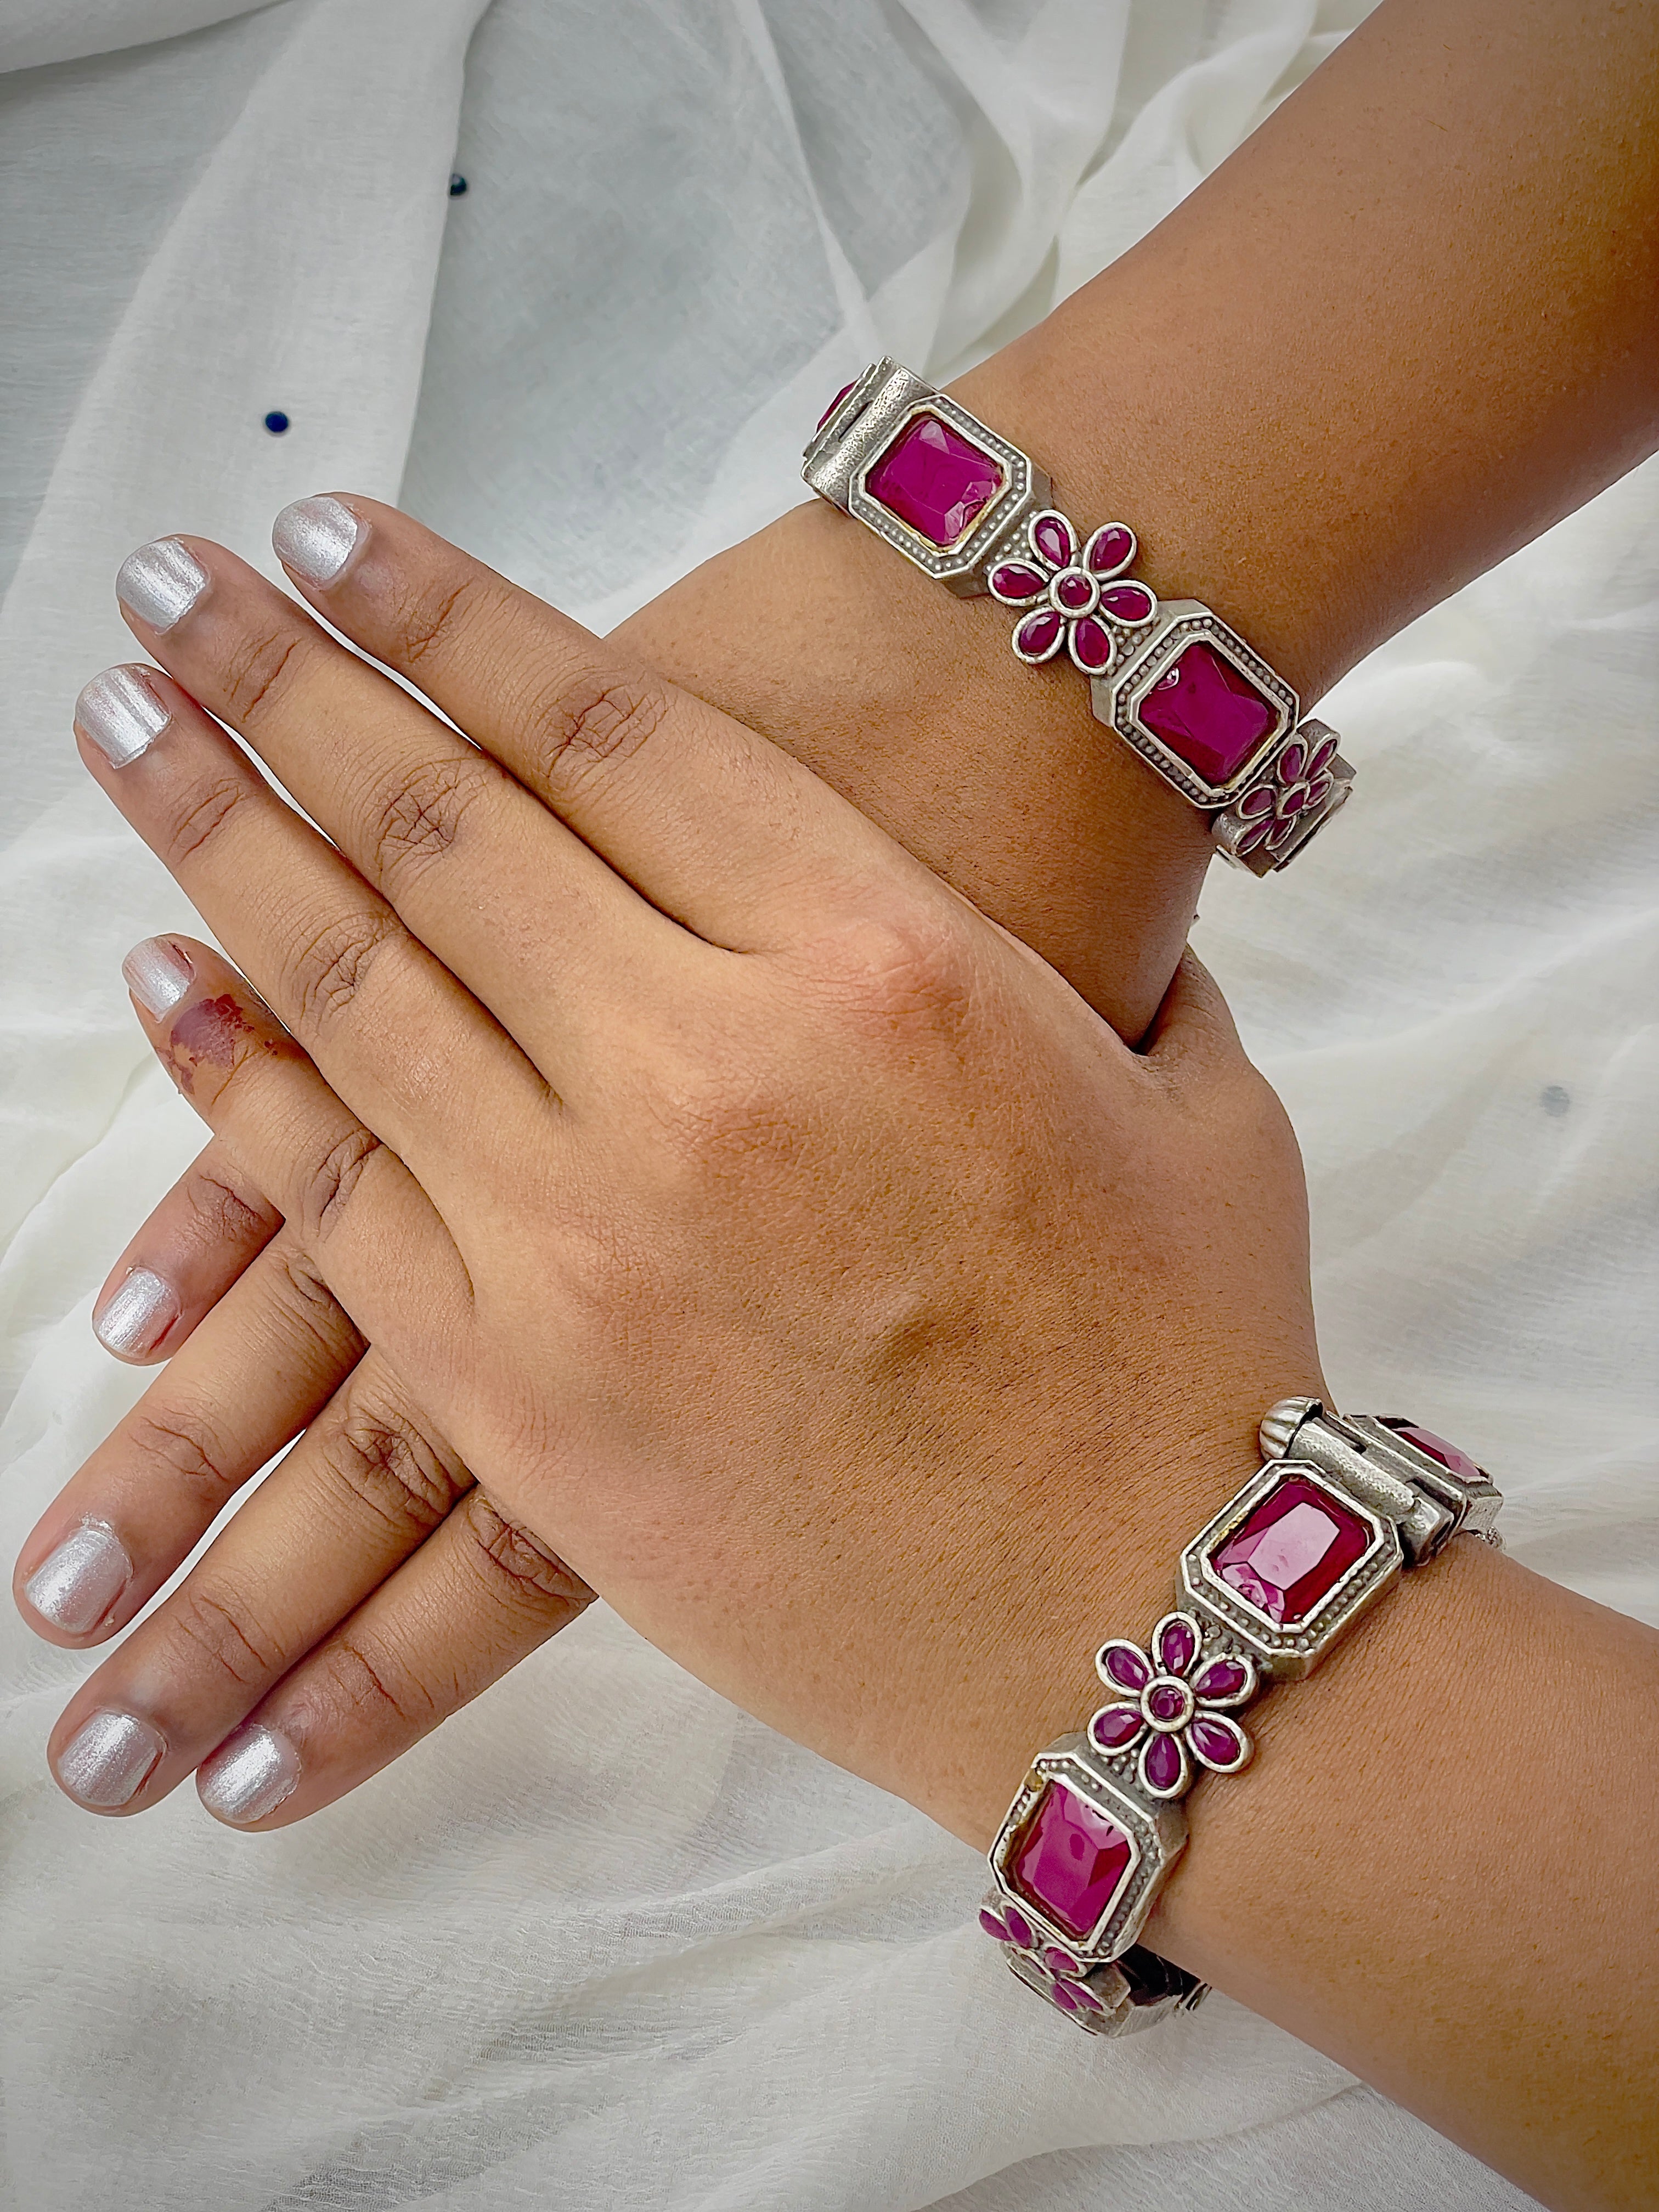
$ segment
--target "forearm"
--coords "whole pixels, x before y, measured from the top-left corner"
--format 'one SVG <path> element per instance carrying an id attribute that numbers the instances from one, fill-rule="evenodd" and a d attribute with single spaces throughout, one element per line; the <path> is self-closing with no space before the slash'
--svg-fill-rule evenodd
<path id="1" fill-rule="evenodd" d="M 1267 656 L 1310 705 L 1365 651 L 1633 465 L 1658 435 L 1659 132 L 1653 131 L 1659 14 L 1536 0 L 1388 0 L 1331 59 L 1159 228 L 1033 331 L 953 387 L 966 404 L 1046 465 L 1079 521 L 1129 520 L 1154 589 L 1204 598 Z M 672 674 L 769 730 L 1066 974 L 1129 1036 L 1144 1030 L 1180 953 L 1211 850 L 1202 819 L 1091 717 L 1086 687 L 1066 662 L 1033 672 L 1010 654 L 1003 609 L 952 599 L 842 516 L 814 506 L 710 564 L 626 627 L 630 641 Z M 793 662 L 812 668 L 810 694 L 793 685 Z"/>

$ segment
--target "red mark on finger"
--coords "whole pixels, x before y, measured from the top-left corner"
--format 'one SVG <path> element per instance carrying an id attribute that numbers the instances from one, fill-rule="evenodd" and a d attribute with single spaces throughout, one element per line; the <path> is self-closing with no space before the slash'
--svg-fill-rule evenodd
<path id="1" fill-rule="evenodd" d="M 167 1065 L 176 1084 L 187 1095 L 192 1095 L 196 1076 L 204 1066 L 228 1073 L 251 1048 L 248 1040 L 273 1053 L 280 1049 L 276 1040 L 264 1036 L 233 994 L 226 994 L 187 1008 L 173 1019 L 167 1042 Z"/>

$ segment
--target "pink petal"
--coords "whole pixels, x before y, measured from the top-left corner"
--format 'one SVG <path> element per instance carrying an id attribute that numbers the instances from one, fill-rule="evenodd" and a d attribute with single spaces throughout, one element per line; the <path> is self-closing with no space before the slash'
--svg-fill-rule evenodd
<path id="1" fill-rule="evenodd" d="M 1178 1736 L 1171 1734 L 1155 1733 L 1140 1752 L 1137 1770 L 1143 1787 L 1154 1796 L 1164 1798 L 1179 1796 L 1189 1779 L 1189 1769 L 1187 1755 Z"/>
<path id="2" fill-rule="evenodd" d="M 1152 1680 L 1153 1669 L 1147 1656 L 1139 1647 L 1123 1639 L 1112 1639 L 1102 1647 L 1097 1657 L 1097 1670 L 1109 1686 L 1137 1695 Z"/>
<path id="3" fill-rule="evenodd" d="M 1091 616 L 1084 617 L 1073 625 L 1069 645 L 1071 656 L 1075 665 L 1085 674 L 1092 676 L 1103 673 L 1110 666 L 1115 650 L 1115 641 L 1104 626 Z"/>
<path id="4" fill-rule="evenodd" d="M 1022 659 L 1035 664 L 1052 659 L 1063 645 L 1066 625 L 1060 615 L 1051 610 L 1044 610 L 1027 617 L 1017 628 L 1013 639 L 1014 650 Z"/>
<path id="5" fill-rule="evenodd" d="M 1073 2014 L 1079 2009 L 1076 1992 L 1065 1982 L 1054 1982 L 1050 1985 L 1048 1993 L 1052 2002 L 1063 2011 L 1068 2014 Z"/>
<path id="6" fill-rule="evenodd" d="M 1012 1941 L 1010 1932 L 1000 1917 L 988 1906 L 981 1909 L 978 1923 L 985 1933 L 999 1942 L 1006 1943 Z"/>
<path id="7" fill-rule="evenodd" d="M 1328 768 L 1338 750 L 1338 738 L 1332 737 L 1322 741 L 1315 751 L 1305 772 L 1310 778 L 1322 774 Z"/>
<path id="8" fill-rule="evenodd" d="M 1256 849 L 1267 840 L 1278 825 L 1274 817 L 1270 817 L 1252 824 L 1238 840 L 1233 850 L 1241 855 Z"/>
<path id="9" fill-rule="evenodd" d="M 1275 764 L 1275 773 L 1281 785 L 1294 785 L 1301 781 L 1304 766 L 1306 748 L 1299 740 L 1293 740 L 1279 756 Z"/>
<path id="10" fill-rule="evenodd" d="M 1277 818 L 1268 826 L 1266 841 L 1270 849 L 1276 850 L 1293 836 L 1300 826 L 1297 817 L 1293 814 L 1285 818 Z"/>
<path id="11" fill-rule="evenodd" d="M 1309 782 L 1306 787 L 1305 805 L 1310 809 L 1322 805 L 1333 787 L 1334 779 L 1327 775 L 1322 775 Z"/>
<path id="12" fill-rule="evenodd" d="M 1100 603 L 1103 610 L 1115 619 L 1128 624 L 1136 624 L 1150 620 L 1156 610 L 1157 602 L 1152 592 L 1142 583 L 1130 581 L 1110 586 L 1103 592 Z"/>
<path id="13" fill-rule="evenodd" d="M 1093 1716 L 1089 1725 L 1090 1740 L 1101 1750 L 1111 1755 L 1130 1748 L 1144 1731 L 1146 1723 L 1138 1705 L 1121 1705 L 1104 1707 Z"/>
<path id="14" fill-rule="evenodd" d="M 1101 2001 L 1085 1984 L 1079 1983 L 1072 1986 L 1072 1994 L 1076 2006 L 1081 2010 L 1097 2013 L 1103 2012 L 1104 2007 Z"/>
<path id="15" fill-rule="evenodd" d="M 1249 1739 L 1237 1723 L 1224 1714 L 1204 1714 L 1195 1716 L 1188 1731 L 1188 1741 L 1195 1757 L 1206 1767 L 1217 1772 L 1234 1772 L 1248 1762 L 1253 1748 Z"/>
<path id="16" fill-rule="evenodd" d="M 1017 1907 L 1004 1903 L 1000 1908 L 1001 1916 L 1006 1925 L 1010 1940 L 1020 1948 L 1029 1949 L 1035 1946 L 1036 1939 L 1029 1922 Z"/>
<path id="17" fill-rule="evenodd" d="M 1019 563 L 1005 563 L 992 570 L 988 581 L 992 594 L 1005 604 L 1024 605 L 1041 596 L 1047 588 L 1047 578 L 1033 568 Z"/>
<path id="18" fill-rule="evenodd" d="M 1201 1638 L 1196 1623 L 1184 1614 L 1176 1613 L 1165 1617 L 1159 1624 L 1153 1638 L 1152 1651 L 1163 1673 L 1183 1676 L 1198 1654 Z"/>
<path id="19" fill-rule="evenodd" d="M 1288 818 L 1304 811 L 1308 802 L 1307 787 L 1297 784 L 1284 791 L 1278 800 L 1276 811 L 1281 819 Z"/>
<path id="20" fill-rule="evenodd" d="M 1240 1701 L 1251 1693 L 1255 1685 L 1255 1668 L 1251 1660 L 1234 1655 L 1224 1654 L 1212 1657 L 1201 1667 L 1191 1684 L 1194 1695 L 1201 1703 L 1220 1705 Z"/>
<path id="21" fill-rule="evenodd" d="M 1272 811 L 1275 803 L 1273 790 L 1268 784 L 1260 784 L 1247 791 L 1235 804 L 1235 811 L 1247 820 Z"/>
<path id="22" fill-rule="evenodd" d="M 1133 562 L 1138 548 L 1134 532 L 1127 525 L 1110 523 L 1100 526 L 1090 538 L 1085 550 L 1082 564 L 1098 578 L 1116 576 Z"/>
<path id="23" fill-rule="evenodd" d="M 1072 526 L 1065 516 L 1051 510 L 1041 514 L 1033 519 L 1029 527 L 1030 540 L 1035 551 L 1057 569 L 1073 565 L 1076 553 L 1076 538 Z"/>
<path id="24" fill-rule="evenodd" d="M 1078 1960 L 1056 1947 L 1049 1946 L 1041 1953 L 1042 1962 L 1047 1971 L 1054 1977 L 1072 1979 L 1079 1978 L 1086 1970 Z"/>

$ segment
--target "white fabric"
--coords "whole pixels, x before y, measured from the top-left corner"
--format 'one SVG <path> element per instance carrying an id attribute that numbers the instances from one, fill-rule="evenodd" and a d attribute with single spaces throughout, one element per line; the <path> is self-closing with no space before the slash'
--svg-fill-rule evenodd
<path id="1" fill-rule="evenodd" d="M 113 1251 L 199 1137 L 138 1039 L 116 975 L 125 946 L 186 909 L 74 762 L 66 727 L 79 682 L 131 649 L 109 584 L 129 547 L 173 526 L 216 534 L 258 560 L 283 501 L 331 484 L 405 499 L 431 522 L 599 624 L 794 501 L 801 426 L 880 347 L 943 374 L 990 347 L 1130 243 L 1233 146 L 1364 9 L 1293 0 L 0 0 L 0 369 L 6 393 L 0 515 L 6 1234 L 0 1285 L 6 1556 L 137 1388 L 91 1341 L 88 1304 Z M 545 2206 L 720 2212 L 1049 2211 L 1514 2209 L 1517 2193 L 1286 2037 L 1223 2001 L 1152 2039 L 1103 2051 L 1017 1991 L 968 1926 L 977 1863 L 919 1817 L 750 1723 L 599 1610 L 355 1798 L 275 1838 L 244 1839 L 210 1822 L 188 1790 L 131 1823 L 77 1814 L 44 1775 L 42 1741 L 82 1665 L 0 1617 L 1 1980 L 6 2210 Z M 1327 1364 L 1350 1402 L 1419 1410 L 1509 1472 L 1516 1548 L 1540 1569 L 1652 1619 L 1659 1611 L 1653 1492 L 1654 1069 L 1659 476 L 1644 469 L 1378 654 L 1329 703 L 1364 779 L 1348 817 L 1282 883 L 1213 882 L 1198 938 L 1297 1119 L 1312 1174 Z"/>

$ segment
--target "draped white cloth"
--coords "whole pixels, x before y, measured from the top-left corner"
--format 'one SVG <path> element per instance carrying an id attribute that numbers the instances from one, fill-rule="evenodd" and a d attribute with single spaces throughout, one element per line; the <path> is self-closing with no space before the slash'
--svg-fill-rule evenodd
<path id="1" fill-rule="evenodd" d="M 138 1389 L 89 1336 L 88 1301 L 116 1248 L 199 1140 L 131 1022 L 116 965 L 139 934 L 189 921 L 182 899 L 77 767 L 67 731 L 78 684 L 131 648 L 110 592 L 119 556 L 158 532 L 189 526 L 262 560 L 277 507 L 327 485 L 390 496 L 599 626 L 798 499 L 798 447 L 824 397 L 879 349 L 946 374 L 1025 323 L 1142 234 L 1365 10 L 1287 0 L 0 0 L 0 362 L 4 1135 L 0 1536 L 10 1548 Z M 45 1735 L 84 1664 L 0 1616 L 0 2204 L 11 2212 L 550 2206 L 635 2212 L 1051 2212 L 1517 2208 L 1519 2194 L 1287 2037 L 1223 2000 L 1149 2039 L 1103 2049 L 1018 1991 L 969 1926 L 976 1861 L 907 1808 L 800 1753 L 714 1698 L 600 1610 L 351 1800 L 276 1838 L 246 1839 L 212 1824 L 187 1790 L 130 1823 L 76 1813 L 44 1773 Z M 1350 1403 L 1418 1411 L 1506 1472 L 1521 1556 L 1604 1600 L 1656 1619 L 1654 981 L 1659 957 L 1659 760 L 1651 714 L 1659 627 L 1659 475 L 1645 468 L 1371 659 L 1329 704 L 1363 780 L 1345 821 L 1282 882 L 1214 881 L 1198 939 L 1294 1112 L 1311 1170 L 1327 1366 Z"/>

